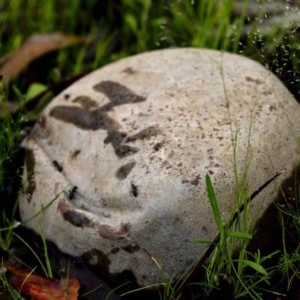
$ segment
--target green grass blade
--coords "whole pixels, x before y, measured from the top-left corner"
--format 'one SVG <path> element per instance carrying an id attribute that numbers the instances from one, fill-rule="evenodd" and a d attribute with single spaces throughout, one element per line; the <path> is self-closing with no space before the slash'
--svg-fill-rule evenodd
<path id="1" fill-rule="evenodd" d="M 41 267 L 46 277 L 49 278 L 47 271 L 47 270 L 41 260 L 38 256 L 37 254 L 29 244 L 21 237 L 18 234 L 14 233 L 13 232 L 14 236 L 15 236 L 23 243 L 25 244 L 23 245 L 27 245 L 26 246 L 32 253 L 37 260 Z"/>
<path id="2" fill-rule="evenodd" d="M 197 238 L 193 240 L 194 243 L 209 244 L 213 243 L 211 241 L 198 238 Z"/>
<path id="3" fill-rule="evenodd" d="M 230 237 L 241 239 L 250 240 L 252 239 L 252 235 L 246 232 L 235 231 L 233 232 L 229 232 L 228 231 L 227 236 Z"/>
<path id="4" fill-rule="evenodd" d="M 211 180 L 209 175 L 207 173 L 206 178 L 206 187 L 210 204 L 212 208 L 214 217 L 221 237 L 224 233 L 224 230 L 222 222 L 219 208 L 218 203 L 212 184 Z"/>
<path id="5" fill-rule="evenodd" d="M 261 265 L 255 262 L 248 260 L 242 260 L 241 263 L 243 263 L 243 264 L 248 266 L 255 270 L 255 271 L 264 275 L 267 276 L 268 274 L 265 268 Z"/>

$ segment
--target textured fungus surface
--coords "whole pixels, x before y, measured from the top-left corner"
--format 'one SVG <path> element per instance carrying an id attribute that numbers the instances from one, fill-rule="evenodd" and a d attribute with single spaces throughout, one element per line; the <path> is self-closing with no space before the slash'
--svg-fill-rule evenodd
<path id="1" fill-rule="evenodd" d="M 192 243 L 195 238 L 213 240 L 216 234 L 216 228 L 205 188 L 205 174 L 211 174 L 224 223 L 237 205 L 235 190 L 237 186 L 242 189 L 243 176 L 247 174 L 245 189 L 250 194 L 278 171 L 287 170 L 280 180 L 288 179 L 297 162 L 300 107 L 284 86 L 274 75 L 257 63 L 241 56 L 209 50 L 197 49 L 169 49 L 137 55 L 111 64 L 88 75 L 57 96 L 45 109 L 31 132 L 22 144 L 27 151 L 20 205 L 21 216 L 25 221 L 52 202 L 43 213 L 43 223 L 37 217 L 25 224 L 39 232 L 40 224 L 44 223 L 46 237 L 54 241 L 63 251 L 71 254 L 88 256 L 91 263 L 102 265 L 107 273 L 114 275 L 126 270 L 132 272 L 140 284 L 145 285 L 161 280 L 161 272 L 152 257 L 159 263 L 169 276 L 180 276 L 205 249 L 205 245 Z M 253 224 L 275 197 L 281 184 L 277 182 L 269 187 L 251 204 L 250 217 Z M 235 182 L 234 171 L 235 166 L 240 182 Z"/>

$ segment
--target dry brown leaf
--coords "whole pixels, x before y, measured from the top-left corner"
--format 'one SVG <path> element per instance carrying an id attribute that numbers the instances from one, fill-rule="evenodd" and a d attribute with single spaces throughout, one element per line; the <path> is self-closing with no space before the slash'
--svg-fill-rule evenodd
<path id="1" fill-rule="evenodd" d="M 35 35 L 26 40 L 19 49 L 3 61 L 0 67 L 0 73 L 3 77 L 6 82 L 16 77 L 22 70 L 26 68 L 29 63 L 42 56 L 50 52 L 69 46 L 80 43 L 86 42 L 86 38 L 69 35 L 58 32 L 49 34 Z"/>
<path id="2" fill-rule="evenodd" d="M 70 279 L 68 278 L 59 280 L 57 279 L 51 279 L 45 278 L 22 269 L 17 268 L 11 265 L 6 264 L 5 267 L 10 273 L 9 277 L 9 283 L 15 288 L 21 290 L 22 293 L 29 296 L 34 300 L 78 300 L 78 291 L 80 287 L 79 281 L 76 279 Z"/>

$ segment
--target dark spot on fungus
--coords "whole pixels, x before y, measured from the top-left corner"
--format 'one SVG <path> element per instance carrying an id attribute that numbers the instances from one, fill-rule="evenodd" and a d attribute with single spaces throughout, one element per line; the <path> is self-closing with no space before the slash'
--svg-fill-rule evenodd
<path id="1" fill-rule="evenodd" d="M 117 248 L 114 248 L 111 250 L 111 254 L 115 254 L 119 252 L 120 250 L 120 248 L 116 247 Z"/>
<path id="2" fill-rule="evenodd" d="M 268 90 L 264 91 L 261 93 L 266 96 L 269 95 L 273 94 L 272 93 L 272 91 Z"/>
<path id="3" fill-rule="evenodd" d="M 110 111 L 113 107 L 118 106 L 123 104 L 134 103 L 142 102 L 146 100 L 146 98 L 142 96 L 138 95 L 126 87 L 121 84 L 117 82 L 111 81 L 103 81 L 93 87 L 95 88 L 94 89 L 99 92 L 103 93 L 110 101 L 109 103 L 101 107 L 102 110 Z"/>
<path id="4" fill-rule="evenodd" d="M 138 188 L 135 184 L 131 182 L 130 189 L 130 194 L 135 197 L 139 196 L 138 195 Z"/>
<path id="5" fill-rule="evenodd" d="M 64 171 L 63 170 L 63 167 L 55 160 L 53 160 L 52 163 L 55 168 L 60 172 Z"/>
<path id="6" fill-rule="evenodd" d="M 74 159 L 80 154 L 81 150 L 76 149 L 78 150 L 73 151 L 70 156 L 72 158 L 70 159 Z"/>
<path id="7" fill-rule="evenodd" d="M 104 129 L 108 130 L 112 128 L 116 129 L 120 126 L 113 119 L 108 116 L 106 112 L 101 111 L 100 109 L 92 110 L 86 110 L 82 108 L 75 106 L 55 106 L 51 111 L 49 115 L 64 122 L 72 124 L 82 129 L 87 130 L 95 130 Z"/>
<path id="8" fill-rule="evenodd" d="M 123 249 L 123 250 L 129 253 L 133 253 L 139 251 L 140 249 L 141 248 L 137 245 L 128 245 L 121 248 Z"/>
<path id="9" fill-rule="evenodd" d="M 131 142 L 133 142 L 137 140 L 149 139 L 150 138 L 153 136 L 155 136 L 160 133 L 160 128 L 159 130 L 158 126 L 150 126 L 140 131 L 134 135 L 127 137 L 125 140 L 126 143 Z"/>
<path id="10" fill-rule="evenodd" d="M 27 199 L 28 203 L 31 201 L 32 195 L 36 187 L 36 184 L 34 179 L 34 175 L 35 159 L 34 154 L 32 150 L 27 150 L 25 156 L 25 161 L 27 172 L 27 185 L 24 191 L 24 192 L 27 196 Z"/>
<path id="11" fill-rule="evenodd" d="M 202 177 L 198 174 L 194 179 L 190 181 L 191 184 L 197 186 L 199 183 L 201 178 Z"/>
<path id="12" fill-rule="evenodd" d="M 120 136 L 123 138 L 125 138 L 127 135 L 127 133 L 125 132 L 119 132 Z"/>
<path id="13" fill-rule="evenodd" d="M 124 134 L 117 131 L 111 131 L 108 135 L 104 140 L 104 143 L 107 144 L 111 143 L 114 149 L 117 156 L 120 157 L 125 157 L 133 154 L 139 151 L 138 150 L 137 148 L 122 144 L 124 137 L 123 139 Z"/>
<path id="14" fill-rule="evenodd" d="M 208 231 L 207 227 L 203 226 L 201 228 L 202 232 L 206 234 Z"/>
<path id="15" fill-rule="evenodd" d="M 94 223 L 86 216 L 65 200 L 61 199 L 58 203 L 57 208 L 60 212 L 65 220 L 67 221 L 76 227 L 91 227 Z"/>
<path id="16" fill-rule="evenodd" d="M 153 147 L 153 148 L 155 151 L 159 151 L 162 147 L 164 143 L 162 142 L 157 142 L 159 143 L 155 143 Z"/>
<path id="17" fill-rule="evenodd" d="M 135 161 L 132 161 L 122 166 L 115 172 L 115 176 L 119 179 L 122 180 L 126 178 L 134 167 L 136 163 Z"/>
<path id="18" fill-rule="evenodd" d="M 74 101 L 71 102 L 75 103 L 79 103 L 80 104 L 82 108 L 87 109 L 89 109 L 94 108 L 98 106 L 96 101 L 87 96 L 82 96 L 84 95 L 80 96 L 79 96 L 72 100 Z"/>
<path id="19" fill-rule="evenodd" d="M 104 239 L 119 239 L 123 238 L 127 236 L 129 232 L 130 224 L 128 223 L 122 223 L 120 227 L 121 228 L 116 228 L 106 225 L 98 225 L 97 227 L 97 231 L 99 235 L 100 236 Z"/>
<path id="20" fill-rule="evenodd" d="M 126 68 L 121 72 L 128 74 L 131 74 L 129 75 L 134 74 L 137 72 L 130 67 L 128 67 Z"/>
<path id="21" fill-rule="evenodd" d="M 71 211 L 66 211 L 66 212 L 62 214 L 64 219 L 76 227 L 88 227 L 90 223 L 90 221 L 87 217 L 80 213 L 79 212 L 70 210 Z"/>
<path id="22" fill-rule="evenodd" d="M 99 266 L 103 275 L 107 276 L 110 274 L 109 271 L 109 266 L 111 262 L 107 256 L 101 251 L 97 249 L 91 249 L 83 254 L 82 256 L 84 260 L 91 264 Z"/>
<path id="23" fill-rule="evenodd" d="M 120 125 L 108 115 L 108 111 L 112 110 L 116 106 L 117 106 L 129 103 L 135 103 L 145 101 L 146 98 L 136 94 L 126 87 L 116 82 L 110 81 L 103 81 L 93 87 L 94 89 L 99 92 L 104 94 L 110 101 L 102 107 L 95 109 L 91 109 L 96 102 L 94 100 L 85 98 L 86 99 L 78 98 L 75 100 L 85 107 L 69 106 L 55 106 L 50 112 L 50 116 L 67 123 L 70 123 L 84 130 L 97 130 L 101 129 L 107 131 L 107 136 L 104 141 L 105 144 L 111 143 L 117 156 L 122 157 L 136 153 L 138 149 L 122 144 L 127 142 L 123 140 L 127 134 L 123 132 L 122 133 L 118 131 Z M 141 134 L 141 136 L 135 138 L 144 138 L 149 135 L 149 130 L 147 130 Z M 153 135 L 153 128 L 151 127 L 151 131 Z"/>
<path id="24" fill-rule="evenodd" d="M 71 97 L 70 96 L 69 94 L 65 94 L 64 97 L 65 100 L 67 100 Z"/>
<path id="25" fill-rule="evenodd" d="M 253 82 L 257 84 L 261 84 L 264 82 L 262 80 L 253 78 L 249 76 L 247 76 L 245 77 L 246 81 Z"/>

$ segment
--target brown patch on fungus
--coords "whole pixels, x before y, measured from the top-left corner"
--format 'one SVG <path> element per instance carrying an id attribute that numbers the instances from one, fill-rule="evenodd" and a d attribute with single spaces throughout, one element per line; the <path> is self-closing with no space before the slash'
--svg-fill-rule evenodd
<path id="1" fill-rule="evenodd" d="M 62 214 L 64 219 L 76 227 L 88 227 L 90 223 L 90 221 L 87 217 L 80 213 L 76 211 L 72 211 L 72 210 L 70 211 L 66 211 L 66 212 Z"/>
<path id="2" fill-rule="evenodd" d="M 71 102 L 80 104 L 82 108 L 87 109 L 89 109 L 94 108 L 98 106 L 96 101 L 87 96 L 84 96 L 82 95 L 77 97 Z"/>
<path id="3" fill-rule="evenodd" d="M 133 154 L 137 152 L 138 152 L 138 148 L 122 144 L 124 139 L 124 133 L 111 130 L 108 135 L 104 140 L 104 143 L 107 144 L 111 143 L 113 147 L 117 156 L 120 157 L 125 157 Z"/>
<path id="4" fill-rule="evenodd" d="M 65 100 L 69 100 L 70 96 L 69 94 L 65 94 L 64 97 Z"/>
<path id="5" fill-rule="evenodd" d="M 116 247 L 117 248 L 113 248 L 110 252 L 111 254 L 115 254 L 119 252 L 120 250 L 120 248 Z"/>
<path id="6" fill-rule="evenodd" d="M 158 151 L 161 149 L 164 143 L 162 142 L 157 142 L 159 143 L 155 143 L 153 147 L 153 150 Z"/>
<path id="7" fill-rule="evenodd" d="M 94 223 L 86 216 L 85 216 L 83 212 L 81 212 L 74 207 L 64 199 L 60 199 L 58 203 L 57 208 L 60 212 L 63 218 L 70 223 L 76 227 L 90 227 Z"/>
<path id="8" fill-rule="evenodd" d="M 123 85 L 117 82 L 107 80 L 109 81 L 103 81 L 95 85 L 94 88 L 96 91 L 101 93 L 105 95 L 110 101 L 109 103 L 103 106 L 102 105 L 102 110 L 110 111 L 113 107 L 125 104 L 143 102 L 147 99 L 146 98 L 135 93 L 131 90 Z"/>
<path id="9" fill-rule="evenodd" d="M 74 150 L 70 155 L 71 160 L 72 159 L 76 159 L 76 157 L 80 154 L 81 150 L 77 149 L 78 150 Z"/>
<path id="10" fill-rule="evenodd" d="M 131 75 L 136 73 L 136 72 L 133 68 L 129 67 L 126 68 L 122 70 L 124 71 L 121 72 L 128 74 L 130 74 Z"/>
<path id="11" fill-rule="evenodd" d="M 126 178 L 134 167 L 136 163 L 135 161 L 132 161 L 122 166 L 115 172 L 115 176 L 119 179 L 122 180 Z"/>
<path id="12" fill-rule="evenodd" d="M 58 105 L 53 108 L 50 112 L 50 116 L 60 120 L 66 123 L 69 123 L 84 130 L 97 130 L 101 129 L 108 130 L 111 128 L 116 130 L 119 126 L 118 123 L 113 120 L 113 119 L 109 117 L 107 113 L 102 111 L 99 109 L 92 110 L 88 110 L 75 106 L 66 106 Z"/>
<path id="13" fill-rule="evenodd" d="M 104 140 L 105 144 L 111 143 L 115 151 L 115 154 L 119 157 L 124 157 L 136 153 L 139 149 L 122 144 L 127 142 L 123 140 L 127 134 L 123 132 L 117 131 L 120 127 L 119 123 L 109 116 L 108 111 L 112 110 L 115 106 L 131 103 L 135 103 L 145 101 L 146 98 L 136 94 L 125 86 L 113 81 L 103 81 L 93 87 L 95 90 L 104 94 L 111 101 L 98 109 L 92 109 L 95 102 L 94 100 L 85 98 L 77 98 L 76 102 L 78 102 L 85 107 L 57 105 L 50 112 L 50 116 L 64 122 L 69 123 L 84 130 L 98 130 L 102 129 L 107 131 L 107 136 Z M 135 139 L 145 138 L 151 134 L 157 134 L 153 126 L 139 134 Z"/>
<path id="14" fill-rule="evenodd" d="M 130 224 L 128 223 L 122 223 L 120 226 L 120 228 L 116 228 L 106 225 L 98 225 L 97 227 L 97 231 L 100 236 L 105 239 L 120 239 L 125 237 L 128 235 L 130 227 Z"/>
<path id="15" fill-rule="evenodd" d="M 105 274 L 103 275 L 108 276 L 109 274 L 109 266 L 111 262 L 105 253 L 97 249 L 92 249 L 88 251 L 84 253 L 83 252 L 82 258 L 90 264 L 99 266 L 101 270 L 102 274 Z"/>
<path id="16" fill-rule="evenodd" d="M 195 186 L 198 186 L 200 182 L 201 178 L 202 177 L 198 174 L 199 175 L 196 175 L 194 179 L 190 181 L 191 184 Z"/>
<path id="17" fill-rule="evenodd" d="M 246 81 L 253 82 L 256 84 L 258 84 L 258 85 L 263 83 L 263 81 L 259 79 L 253 78 L 249 76 L 247 76 L 245 77 Z"/>
<path id="18" fill-rule="evenodd" d="M 133 141 L 140 140 L 149 139 L 153 136 L 155 136 L 161 132 L 158 126 L 150 126 L 146 128 L 131 136 L 128 136 L 125 140 L 124 142 L 126 143 L 131 142 L 135 142 Z"/>
<path id="19" fill-rule="evenodd" d="M 135 245 L 129 245 L 122 247 L 123 250 L 128 253 L 133 253 L 139 251 L 141 249 L 138 245 L 134 244 Z"/>

